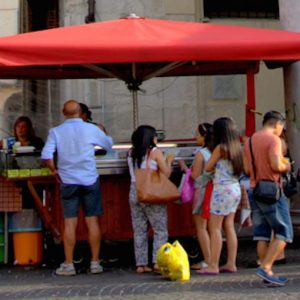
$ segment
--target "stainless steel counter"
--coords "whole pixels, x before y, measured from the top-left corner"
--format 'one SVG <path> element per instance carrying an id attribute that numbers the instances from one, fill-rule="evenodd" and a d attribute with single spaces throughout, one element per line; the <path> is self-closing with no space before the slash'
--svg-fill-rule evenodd
<path id="1" fill-rule="evenodd" d="M 97 169 L 99 174 L 103 175 L 107 175 L 124 174 L 128 172 L 128 168 L 127 161 L 126 159 L 105 159 L 97 157 L 96 158 L 96 163 Z"/>
<path id="2" fill-rule="evenodd" d="M 128 173 L 127 156 L 128 150 L 130 147 L 130 143 L 125 145 L 116 145 L 111 152 L 109 152 L 104 155 L 100 155 L 95 157 L 98 173 L 102 175 L 107 175 L 124 174 Z M 15 154 L 10 151 L 0 151 L 0 170 L 4 174 L 6 169 L 12 171 L 22 169 L 28 170 L 28 172 L 32 169 L 36 170 L 42 167 L 39 152 L 19 154 Z M 169 153 L 174 153 L 173 170 L 174 171 L 178 170 L 178 160 L 184 159 L 189 165 L 192 162 L 196 148 L 196 145 L 178 146 L 178 144 L 170 143 L 165 143 L 158 146 L 163 152 L 165 156 Z"/>
<path id="3" fill-rule="evenodd" d="M 102 156 L 96 156 L 96 163 L 97 169 L 99 174 L 104 175 L 108 175 L 125 174 L 129 172 L 126 158 L 128 150 L 121 149 L 123 150 L 114 150 L 106 155 Z M 185 160 L 187 164 L 191 164 L 193 160 L 194 154 L 196 147 L 183 147 L 167 148 L 159 147 L 164 153 L 165 155 L 169 153 L 174 153 L 175 157 L 172 166 L 174 171 L 178 171 L 178 160 Z"/>

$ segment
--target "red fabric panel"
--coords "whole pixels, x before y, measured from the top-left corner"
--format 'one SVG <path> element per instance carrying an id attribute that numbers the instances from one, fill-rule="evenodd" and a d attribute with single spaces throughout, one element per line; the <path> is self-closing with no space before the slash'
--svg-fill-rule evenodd
<path id="1" fill-rule="evenodd" d="M 207 184 L 205 190 L 204 198 L 203 201 L 202 206 L 202 210 L 201 217 L 208 220 L 210 215 L 210 206 L 211 198 L 213 187 L 213 182 L 210 180 Z"/>
<path id="2" fill-rule="evenodd" d="M 248 60 L 252 61 L 263 60 L 298 60 L 300 56 L 300 33 L 263 29 L 234 26 L 214 25 L 201 23 L 139 18 L 137 19 L 123 19 L 111 21 L 99 22 L 84 25 L 64 27 L 0 38 L 0 66 L 25 66 L 63 64 L 121 63 L 126 62 L 191 61 L 225 61 Z"/>

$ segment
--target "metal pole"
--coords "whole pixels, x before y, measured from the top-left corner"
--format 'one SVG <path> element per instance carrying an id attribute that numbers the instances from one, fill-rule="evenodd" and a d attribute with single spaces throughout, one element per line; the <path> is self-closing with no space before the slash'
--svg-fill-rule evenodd
<path id="1" fill-rule="evenodd" d="M 138 99 L 137 90 L 133 89 L 135 90 L 131 90 L 132 94 L 133 106 L 133 123 L 134 131 L 137 127 L 139 122 L 138 113 Z"/>
<path id="2" fill-rule="evenodd" d="M 138 124 L 138 97 L 137 93 L 139 85 L 137 84 L 136 79 L 136 64 L 134 63 L 132 63 L 132 77 L 133 81 L 132 82 L 133 84 L 131 88 L 132 93 L 133 105 L 133 124 L 134 130 L 137 128 Z"/>
<path id="3" fill-rule="evenodd" d="M 8 213 L 6 212 L 4 212 L 4 263 L 7 264 L 8 262 L 8 251 L 9 247 L 8 242 L 9 244 L 8 237 Z"/>
<path id="4" fill-rule="evenodd" d="M 247 94 L 246 115 L 246 125 L 245 132 L 246 136 L 251 136 L 255 131 L 255 111 L 256 107 L 255 94 L 255 81 L 254 76 L 255 74 L 254 69 L 250 68 L 247 72 Z"/>
<path id="5" fill-rule="evenodd" d="M 284 67 L 284 86 L 285 108 L 287 123 L 288 146 L 291 157 L 296 161 L 295 166 L 300 166 L 300 153 L 299 149 L 300 137 L 300 88 L 299 84 L 300 78 L 300 61 L 299 61 L 288 66 Z M 280 14 L 280 23 L 283 29 L 286 30 L 296 32 L 300 32 L 300 24 L 299 20 L 300 8 L 300 1 L 294 0 L 285 1 L 279 0 Z M 300 203 L 300 195 L 299 193 L 296 201 Z M 300 210 L 300 205 L 297 203 L 296 208 Z M 293 204 L 293 210 L 295 207 Z M 296 197 L 292 199 L 296 199 Z"/>

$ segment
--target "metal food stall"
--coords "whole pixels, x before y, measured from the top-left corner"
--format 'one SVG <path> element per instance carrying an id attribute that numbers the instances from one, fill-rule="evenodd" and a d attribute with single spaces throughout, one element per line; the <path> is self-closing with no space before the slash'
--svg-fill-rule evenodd
<path id="1" fill-rule="evenodd" d="M 60 200 L 60 185 L 50 171 L 42 165 L 39 151 L 28 151 L 16 153 L 8 149 L 0 151 L 0 181 L 2 188 L 0 195 L 0 211 L 5 212 L 4 229 L 4 263 L 8 262 L 8 222 L 7 217 L 9 213 L 22 211 L 22 186 L 27 186 L 33 198 L 36 209 L 43 222 L 44 229 L 51 233 L 56 242 L 60 242 L 62 238 L 63 224 L 63 218 Z M 130 183 L 130 178 L 127 163 L 127 154 L 130 144 L 116 144 L 110 152 L 106 153 L 96 148 L 95 153 L 96 166 L 100 176 L 100 180 L 104 210 L 104 215 L 100 217 L 103 239 L 110 240 L 125 240 L 133 238 L 128 198 Z M 195 234 L 191 214 L 191 204 L 169 203 L 168 208 L 169 236 L 183 236 Z M 158 145 L 165 155 L 170 152 L 175 154 L 171 178 L 178 186 L 182 173 L 178 167 L 177 160 L 184 159 L 188 164 L 192 162 L 196 146 L 193 141 L 170 141 L 168 142 L 160 142 Z M 77 240 L 87 240 L 87 230 L 82 211 L 80 212 L 77 234 Z M 38 193 L 36 186 L 43 186 L 43 195 Z M 185 221 L 178 223 L 178 218 Z"/>

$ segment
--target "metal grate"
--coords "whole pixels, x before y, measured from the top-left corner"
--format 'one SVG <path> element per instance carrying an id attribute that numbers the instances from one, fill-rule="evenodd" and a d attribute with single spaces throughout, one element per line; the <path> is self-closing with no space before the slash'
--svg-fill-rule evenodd
<path id="1" fill-rule="evenodd" d="M 21 188 L 17 187 L 16 183 L 7 181 L 2 177 L 0 177 L 0 211 L 7 212 L 12 212 L 21 211 L 22 209 L 22 199 Z"/>

